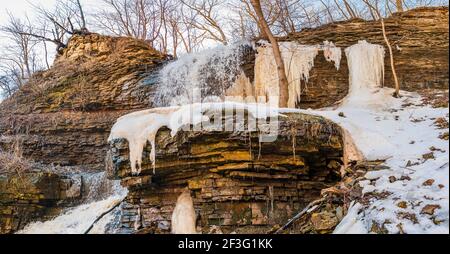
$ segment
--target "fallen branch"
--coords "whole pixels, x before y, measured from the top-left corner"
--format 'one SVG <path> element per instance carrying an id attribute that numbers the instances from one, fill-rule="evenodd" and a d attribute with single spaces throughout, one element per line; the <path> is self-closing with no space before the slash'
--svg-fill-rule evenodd
<path id="1" fill-rule="evenodd" d="M 286 224 L 276 231 L 275 232 L 274 234 L 279 234 L 283 231 L 287 229 L 289 227 L 296 221 L 302 217 L 302 216 L 315 210 L 319 207 L 317 205 L 325 201 L 325 198 L 321 198 L 323 199 L 316 200 L 310 203 L 299 213 L 289 220 Z M 318 207 L 314 207 L 315 206 L 316 206 Z"/>
<path id="2" fill-rule="evenodd" d="M 105 216 L 111 212 L 121 204 L 124 200 L 125 199 L 123 199 L 118 202 L 111 208 L 103 213 L 98 217 L 97 218 L 84 233 L 84 234 L 88 234 L 92 229 L 98 221 L 99 221 Z"/>

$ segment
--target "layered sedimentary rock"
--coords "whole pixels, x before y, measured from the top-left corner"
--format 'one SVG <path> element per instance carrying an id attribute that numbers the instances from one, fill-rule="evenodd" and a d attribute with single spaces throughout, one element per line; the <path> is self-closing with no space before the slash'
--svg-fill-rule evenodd
<path id="1" fill-rule="evenodd" d="M 449 64 L 449 29 L 448 25 L 449 19 L 448 7 L 420 8 L 400 13 L 395 13 L 390 17 L 385 19 L 386 31 L 390 42 L 393 46 L 396 70 L 399 78 L 401 89 L 411 91 L 416 91 L 428 88 L 449 89 L 449 76 L 448 72 Z M 385 46 L 381 25 L 380 21 L 365 21 L 360 18 L 348 21 L 335 23 L 312 29 L 306 29 L 281 39 L 288 41 L 296 41 L 302 44 L 319 44 L 325 41 L 333 41 L 337 47 L 345 48 L 357 43 L 361 40 L 365 40 L 371 43 Z M 342 55 L 341 67 L 338 72 L 320 53 L 315 62 L 315 66 L 311 71 L 309 80 L 302 95 L 300 107 L 305 108 L 314 108 L 331 105 L 344 97 L 348 91 L 348 69 L 346 55 Z M 391 88 L 394 84 L 389 56 L 386 50 L 385 64 L 386 68 L 385 85 Z"/>
<path id="2" fill-rule="evenodd" d="M 81 179 L 71 178 L 48 172 L 25 172 L 18 174 L 14 171 L 13 174 L 0 174 L 0 234 L 6 234 L 13 233 L 23 228 L 25 225 L 38 219 L 44 220 L 55 216 L 60 213 L 63 207 L 71 202 L 81 199 L 82 193 Z"/>
<path id="3" fill-rule="evenodd" d="M 122 225 L 124 231 L 133 232 L 140 230 L 147 232 L 160 233 L 170 232 L 171 215 L 178 197 L 185 189 L 189 190 L 193 198 L 197 216 L 198 230 L 204 232 L 219 230 L 223 232 L 265 232 L 275 225 L 283 223 L 307 204 L 319 196 L 321 190 L 334 184 L 339 178 L 339 171 L 343 162 L 343 140 L 340 128 L 335 124 L 320 117 L 301 114 L 290 114 L 285 118 L 280 118 L 278 139 L 271 143 L 259 143 L 259 132 L 212 132 L 198 131 L 180 132 L 172 138 L 168 129 L 160 129 L 156 139 L 156 164 L 155 169 L 149 158 L 151 151 L 151 144 L 146 145 L 143 154 L 142 171 L 137 175 L 132 175 L 130 165 L 128 143 L 125 139 L 116 139 L 111 142 L 107 158 L 110 177 L 122 180 L 122 184 L 130 190 L 123 208 Z"/>
<path id="4" fill-rule="evenodd" d="M 142 41 L 126 38 L 116 38 L 94 34 L 83 36 L 73 36 L 69 42 L 66 50 L 57 58 L 52 68 L 47 71 L 35 74 L 28 84 L 22 88 L 12 97 L 3 102 L 0 107 L 0 149 L 9 150 L 11 144 L 19 142 L 22 147 L 24 156 L 46 164 L 54 164 L 66 166 L 84 166 L 90 169 L 102 170 L 104 165 L 103 160 L 106 151 L 107 139 L 111 127 L 118 117 L 133 110 L 145 108 L 151 105 L 151 98 L 154 91 L 154 86 L 144 84 L 150 75 L 168 58 Z"/>
<path id="5" fill-rule="evenodd" d="M 0 147 L 7 150 L 12 143 L 23 140 L 24 155 L 39 162 L 73 166 L 80 165 L 100 170 L 104 168 L 103 158 L 107 147 L 106 140 L 110 129 L 117 117 L 132 111 L 153 106 L 157 71 L 168 58 L 141 41 L 128 38 L 114 38 L 92 34 L 85 36 L 75 36 L 70 40 L 68 47 L 56 61 L 50 70 L 36 74 L 29 83 L 10 99 L 3 102 L 0 107 Z M 389 38 L 394 45 L 394 55 L 402 89 L 413 90 L 424 88 L 448 88 L 448 7 L 417 9 L 394 15 L 385 20 Z M 333 105 L 348 94 L 348 69 L 346 56 L 343 52 L 339 70 L 320 53 L 316 58 L 307 83 L 302 82 L 301 108 L 315 108 Z M 305 30 L 282 39 L 296 41 L 302 44 L 320 45 L 326 40 L 331 41 L 343 49 L 362 40 L 377 44 L 384 45 L 380 23 L 360 20 L 345 21 L 313 29 Z M 255 52 L 249 49 L 244 56 L 242 69 L 250 81 L 254 81 L 254 70 Z M 386 56 L 386 75 L 385 84 L 391 87 L 392 83 L 389 60 Z"/>

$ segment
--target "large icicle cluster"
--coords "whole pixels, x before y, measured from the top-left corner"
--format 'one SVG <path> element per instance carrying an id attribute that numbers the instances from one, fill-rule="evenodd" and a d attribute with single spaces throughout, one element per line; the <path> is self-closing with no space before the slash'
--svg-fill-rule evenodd
<path id="1" fill-rule="evenodd" d="M 248 43 L 241 43 L 228 46 L 222 46 L 199 53 L 187 55 L 169 64 L 160 71 L 159 80 L 154 103 L 158 106 L 169 106 L 182 105 L 199 102 L 206 99 L 210 102 L 224 101 L 253 102 L 260 101 L 260 98 L 274 106 L 278 106 L 279 89 L 277 68 L 271 45 L 266 43 L 257 48 L 257 53 L 254 70 L 255 74 L 255 80 L 253 85 L 241 68 L 244 57 L 248 50 L 253 50 L 253 46 Z M 302 85 L 308 82 L 310 72 L 314 65 L 314 61 L 318 53 L 322 50 L 327 61 L 334 62 L 336 69 L 339 69 L 342 55 L 342 51 L 331 42 L 326 41 L 321 45 L 302 45 L 295 42 L 281 42 L 280 47 L 285 66 L 289 84 L 289 95 L 288 107 L 295 108 L 300 100 Z"/>
<path id="2" fill-rule="evenodd" d="M 291 111 L 268 107 L 263 104 L 247 104 L 232 102 L 226 102 L 222 103 L 198 103 L 172 107 L 151 109 L 130 114 L 119 118 L 112 129 L 108 141 L 123 138 L 129 142 L 131 168 L 133 174 L 139 174 L 141 170 L 142 157 L 143 149 L 148 141 L 152 147 L 150 158 L 155 169 L 156 155 L 156 145 L 155 141 L 158 130 L 164 127 L 171 129 L 171 135 L 175 136 L 183 127 L 194 126 L 201 123 L 209 123 L 211 116 L 216 120 L 222 119 L 214 117 L 218 115 L 222 116 L 222 112 L 242 112 L 247 111 L 249 115 L 255 119 L 266 119 L 272 117 L 277 117 L 282 113 Z"/>
<path id="3" fill-rule="evenodd" d="M 323 50 L 326 60 L 335 62 L 335 67 L 339 70 L 342 53 L 341 49 L 337 47 L 331 42 L 326 42 L 322 45 L 302 45 L 295 42 L 280 42 L 280 49 L 284 63 L 289 85 L 289 95 L 288 108 L 295 108 L 300 101 L 302 90 L 302 82 L 307 83 L 309 79 L 311 70 L 314 66 L 314 61 L 320 50 Z M 257 96 L 265 96 L 269 99 L 269 103 L 273 106 L 278 106 L 279 88 L 277 68 L 271 45 L 267 44 L 258 48 L 258 52 L 255 64 L 255 88 Z"/>
<path id="4" fill-rule="evenodd" d="M 350 100 L 355 103 L 359 101 L 363 104 L 367 101 L 368 97 L 370 98 L 374 92 L 383 86 L 385 68 L 384 67 L 385 50 L 383 46 L 369 43 L 366 41 L 359 41 L 359 43 L 348 47 L 345 51 L 347 58 L 349 69 L 349 75 L 350 85 L 347 103 Z"/>

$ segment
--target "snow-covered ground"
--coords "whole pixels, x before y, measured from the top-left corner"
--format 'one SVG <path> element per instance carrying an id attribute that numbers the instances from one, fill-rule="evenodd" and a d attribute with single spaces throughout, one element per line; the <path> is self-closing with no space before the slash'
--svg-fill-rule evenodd
<path id="1" fill-rule="evenodd" d="M 335 233 L 366 233 L 376 230 L 388 233 L 449 233 L 449 142 L 438 137 L 448 129 L 440 129 L 434 124 L 437 119 L 443 117 L 448 121 L 449 108 L 434 108 L 427 105 L 423 105 L 421 97 L 415 93 L 402 92 L 402 98 L 398 99 L 392 97 L 393 89 L 383 88 L 366 97 L 360 96 L 359 100 L 354 100 L 350 97 L 337 109 L 317 111 L 306 111 L 324 116 L 336 122 L 348 131 L 357 147 L 367 160 L 386 160 L 385 165 L 390 169 L 368 172 L 365 181 L 360 182 L 364 194 L 375 193 L 383 194 L 369 200 L 363 204 L 356 203 L 350 210 L 348 214 L 337 228 Z M 344 117 L 338 115 L 344 112 Z"/>

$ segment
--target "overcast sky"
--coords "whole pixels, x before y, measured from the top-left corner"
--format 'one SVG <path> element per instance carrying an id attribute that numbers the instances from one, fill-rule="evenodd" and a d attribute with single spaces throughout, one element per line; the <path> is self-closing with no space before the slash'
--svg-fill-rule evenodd
<path id="1" fill-rule="evenodd" d="M 29 3 L 37 4 L 49 7 L 53 6 L 57 0 L 2 0 L 0 7 L 0 24 L 4 24 L 7 19 L 7 15 L 6 14 L 8 10 L 15 15 L 22 15 L 27 12 L 31 17 L 33 13 L 33 7 Z M 90 12 L 90 11 L 94 6 L 98 6 L 101 0 L 81 0 L 86 12 Z"/>

